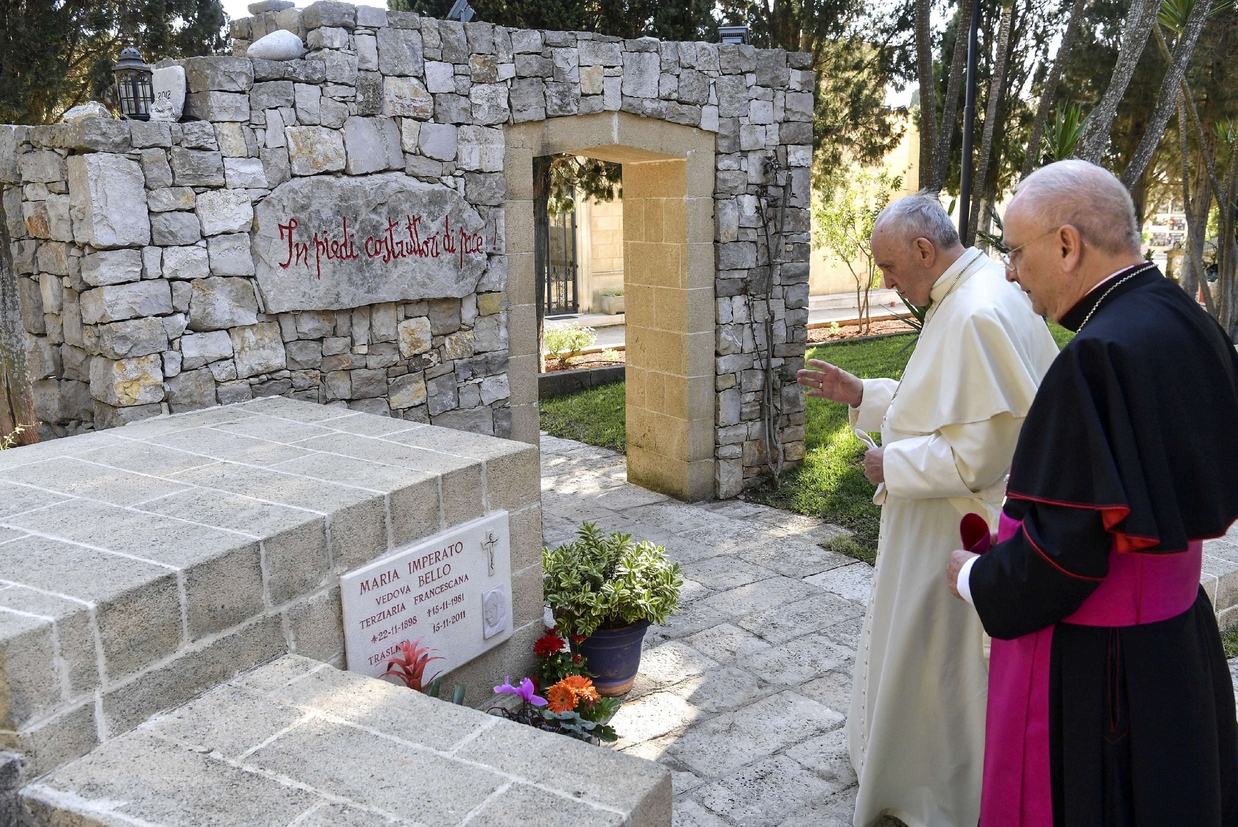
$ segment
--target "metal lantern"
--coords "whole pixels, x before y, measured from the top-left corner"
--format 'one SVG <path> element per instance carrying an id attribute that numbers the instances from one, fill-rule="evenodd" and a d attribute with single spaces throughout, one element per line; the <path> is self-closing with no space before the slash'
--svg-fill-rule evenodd
<path id="1" fill-rule="evenodd" d="M 152 79 L 152 70 L 144 61 L 139 51 L 133 47 L 128 47 L 122 50 L 120 57 L 114 68 L 116 92 L 120 105 L 122 117 L 135 120 L 149 121 L 151 105 L 153 101 Z"/>
<path id="2" fill-rule="evenodd" d="M 718 28 L 720 42 L 724 44 L 750 44 L 749 27 L 745 25 L 738 26 L 723 26 Z"/>

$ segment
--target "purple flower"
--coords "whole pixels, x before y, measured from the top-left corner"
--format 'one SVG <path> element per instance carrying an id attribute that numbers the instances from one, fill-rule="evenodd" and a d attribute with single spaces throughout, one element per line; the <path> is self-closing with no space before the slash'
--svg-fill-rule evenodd
<path id="1" fill-rule="evenodd" d="M 509 693 L 518 695 L 527 703 L 537 706 L 545 706 L 547 701 L 534 693 L 534 687 L 532 681 L 527 677 L 523 679 L 518 687 L 512 686 L 510 682 L 510 677 L 505 677 L 505 681 L 502 685 L 494 687 L 495 693 Z"/>

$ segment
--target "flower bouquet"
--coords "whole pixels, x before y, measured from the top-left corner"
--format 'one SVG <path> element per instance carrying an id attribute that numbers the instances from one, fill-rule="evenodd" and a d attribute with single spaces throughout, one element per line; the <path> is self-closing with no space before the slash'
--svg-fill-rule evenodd
<path id="1" fill-rule="evenodd" d="M 600 697 L 589 678 L 581 675 L 568 675 L 547 689 L 545 697 L 538 696 L 531 678 L 523 678 L 518 686 L 513 686 L 508 678 L 499 686 L 494 687 L 496 694 L 511 693 L 523 699 L 520 707 L 514 712 L 498 706 L 491 708 L 491 713 L 550 732 L 555 732 L 588 742 L 614 742 L 618 737 L 614 729 L 607 723 L 621 705 L 618 699 Z"/>

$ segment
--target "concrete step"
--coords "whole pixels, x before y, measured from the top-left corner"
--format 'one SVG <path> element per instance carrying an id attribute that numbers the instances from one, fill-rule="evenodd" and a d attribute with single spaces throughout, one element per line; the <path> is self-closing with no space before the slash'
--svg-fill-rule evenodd
<path id="1" fill-rule="evenodd" d="M 346 672 L 291 654 L 237 678 L 107 744 L 20 792 L 25 825 L 44 827 L 227 825 L 355 825 L 385 823 L 483 827 L 608 825 L 638 827 L 668 827 L 671 822 L 671 772 L 657 764 L 437 700 L 391 683 Z"/>

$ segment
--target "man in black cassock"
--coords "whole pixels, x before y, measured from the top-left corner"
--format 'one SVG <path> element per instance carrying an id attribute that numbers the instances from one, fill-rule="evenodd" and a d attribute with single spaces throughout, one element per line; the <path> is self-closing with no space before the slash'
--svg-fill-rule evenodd
<path id="1" fill-rule="evenodd" d="M 1087 162 L 1064 160 L 1025 178 L 1004 216 L 1008 276 L 1028 293 L 1036 310 L 1077 333 L 1048 371 L 1024 424 L 1012 466 L 997 542 L 981 555 L 955 551 L 946 574 L 951 591 L 974 605 L 993 642 L 989 692 L 981 827 L 1238 827 L 1238 730 L 1232 686 L 1212 605 L 1200 585 L 1202 540 L 1223 535 L 1238 515 L 1238 356 L 1226 333 L 1191 298 L 1140 256 L 1140 234 L 1131 197 L 1111 173 Z M 992 542 L 987 535 L 963 540 L 980 552 Z"/>

